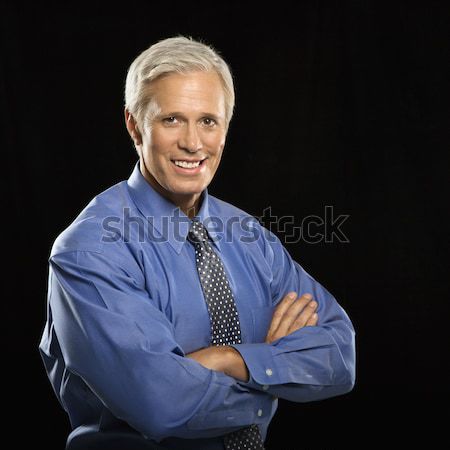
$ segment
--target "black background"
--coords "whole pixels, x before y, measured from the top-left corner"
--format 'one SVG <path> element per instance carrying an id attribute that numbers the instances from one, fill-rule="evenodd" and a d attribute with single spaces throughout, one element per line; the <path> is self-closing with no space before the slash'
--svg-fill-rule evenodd
<path id="1" fill-rule="evenodd" d="M 209 192 L 259 217 L 269 205 L 276 216 L 293 216 L 297 226 L 308 215 L 324 216 L 325 206 L 333 206 L 335 215 L 350 215 L 342 228 L 350 243 L 286 243 L 291 255 L 334 294 L 352 318 L 357 331 L 357 384 L 352 392 L 344 396 L 307 405 L 282 402 L 269 430 L 268 449 L 289 449 L 363 447 L 371 443 L 432 441 L 442 432 L 437 408 L 448 408 L 448 271 L 445 257 L 448 199 L 447 193 L 449 134 L 449 8 L 447 1 L 316 1 L 268 3 L 128 1 L 115 6 L 110 3 L 2 2 L 0 76 L 3 176 L 6 183 L 3 258 L 8 268 L 3 297 L 3 362 L 9 423 L 6 429 L 30 448 L 63 448 L 69 425 L 49 386 L 37 349 L 45 318 L 47 259 L 52 242 L 95 194 L 130 175 L 136 156 L 123 124 L 123 85 L 128 66 L 139 53 L 157 40 L 182 33 L 214 45 L 231 65 L 236 82 L 237 104 L 221 166 Z M 29 430 L 36 422 L 40 428 L 34 434 Z"/>

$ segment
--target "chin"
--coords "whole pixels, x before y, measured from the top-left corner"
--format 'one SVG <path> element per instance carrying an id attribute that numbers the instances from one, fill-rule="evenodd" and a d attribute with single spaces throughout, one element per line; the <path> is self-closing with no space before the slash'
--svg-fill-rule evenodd
<path id="1" fill-rule="evenodd" d="M 180 195 L 192 195 L 201 194 L 208 185 L 209 184 L 203 183 L 199 184 L 194 184 L 196 185 L 190 184 L 180 185 L 175 188 L 172 192 L 175 194 Z"/>
<path id="2" fill-rule="evenodd" d="M 174 191 L 173 193 L 177 195 L 181 195 L 190 196 L 199 195 L 203 192 L 206 187 L 205 188 L 199 189 L 182 189 Z"/>

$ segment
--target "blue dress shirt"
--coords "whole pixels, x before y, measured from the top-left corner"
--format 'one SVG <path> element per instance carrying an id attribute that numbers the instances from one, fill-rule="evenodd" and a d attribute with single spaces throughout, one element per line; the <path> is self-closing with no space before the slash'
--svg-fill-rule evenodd
<path id="1" fill-rule="evenodd" d="M 97 431 L 107 416 L 110 429 L 124 422 L 142 436 L 167 448 L 204 450 L 223 449 L 220 436 L 251 424 L 257 424 L 264 439 L 277 406 L 277 397 L 296 402 L 313 401 L 346 393 L 353 388 L 355 373 L 354 330 L 348 317 L 331 294 L 292 259 L 277 237 L 245 212 L 204 192 L 198 218 L 204 223 L 223 262 L 234 294 L 241 325 L 242 343 L 232 346 L 240 352 L 249 370 L 249 382 L 241 382 L 220 372 L 209 370 L 184 355 L 210 345 L 210 321 L 196 268 L 193 246 L 186 239 L 190 219 L 148 184 L 136 166 L 128 181 L 121 182 L 95 197 L 68 228 L 55 240 L 50 257 L 47 321 L 40 345 L 40 351 L 50 380 L 59 400 L 69 416 L 75 434 L 89 428 Z M 319 322 L 316 326 L 303 328 L 270 344 L 264 343 L 275 305 L 290 291 L 312 294 L 318 305 Z"/>

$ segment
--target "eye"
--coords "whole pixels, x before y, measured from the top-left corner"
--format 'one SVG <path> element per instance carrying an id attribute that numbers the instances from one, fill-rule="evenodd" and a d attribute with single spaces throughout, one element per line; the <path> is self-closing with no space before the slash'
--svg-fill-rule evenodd
<path id="1" fill-rule="evenodd" d="M 212 126 L 216 125 L 216 121 L 213 119 L 209 117 L 204 117 L 202 120 L 202 125 L 206 126 L 207 127 L 214 127 Z"/>
<path id="2" fill-rule="evenodd" d="M 174 125 L 178 123 L 178 119 L 174 116 L 170 116 L 162 119 L 163 123 L 167 125 Z"/>

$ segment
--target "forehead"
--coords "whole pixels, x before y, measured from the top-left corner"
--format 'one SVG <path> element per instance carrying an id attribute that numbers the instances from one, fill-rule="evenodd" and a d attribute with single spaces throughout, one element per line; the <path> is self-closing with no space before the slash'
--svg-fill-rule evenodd
<path id="1" fill-rule="evenodd" d="M 153 96 L 161 110 L 187 111 L 206 110 L 204 112 L 214 112 L 212 113 L 223 115 L 225 110 L 225 98 L 224 91 L 220 77 L 215 71 L 195 71 L 181 74 L 179 73 L 172 73 L 159 78 L 152 83 L 151 88 Z"/>

